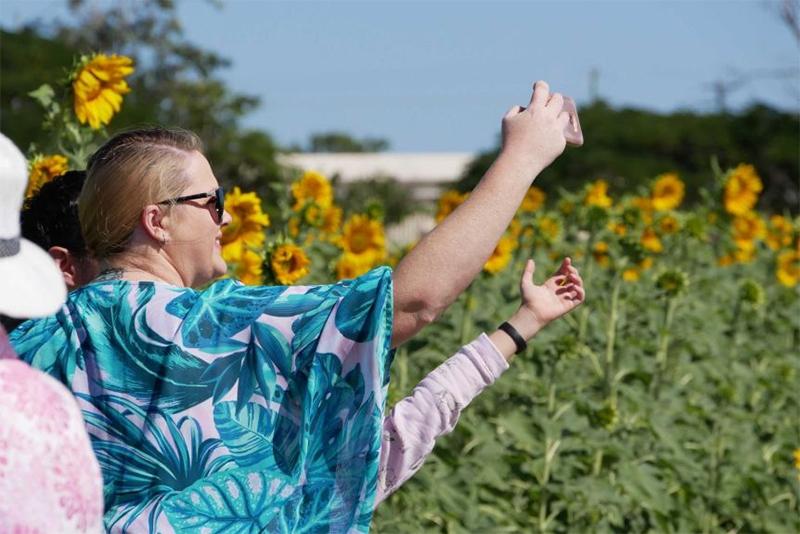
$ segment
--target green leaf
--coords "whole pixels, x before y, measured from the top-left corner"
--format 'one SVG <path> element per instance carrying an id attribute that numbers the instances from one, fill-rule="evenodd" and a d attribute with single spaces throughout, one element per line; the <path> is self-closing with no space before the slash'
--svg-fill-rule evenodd
<path id="1" fill-rule="evenodd" d="M 55 94 L 53 88 L 48 84 L 44 84 L 35 90 L 28 93 L 28 95 L 35 99 L 35 100 L 41 104 L 43 108 L 47 109 L 53 102 Z"/>

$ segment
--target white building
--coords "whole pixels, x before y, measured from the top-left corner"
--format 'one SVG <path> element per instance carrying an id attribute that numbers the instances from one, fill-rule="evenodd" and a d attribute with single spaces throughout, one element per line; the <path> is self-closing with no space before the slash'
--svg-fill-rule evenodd
<path id="1" fill-rule="evenodd" d="M 277 157 L 280 164 L 307 170 L 316 170 L 329 177 L 337 175 L 342 183 L 350 183 L 378 177 L 389 177 L 411 188 L 414 201 L 435 201 L 447 186 L 459 179 L 467 166 L 476 155 L 472 153 L 398 153 L 384 152 L 382 153 L 304 153 L 284 154 Z"/>

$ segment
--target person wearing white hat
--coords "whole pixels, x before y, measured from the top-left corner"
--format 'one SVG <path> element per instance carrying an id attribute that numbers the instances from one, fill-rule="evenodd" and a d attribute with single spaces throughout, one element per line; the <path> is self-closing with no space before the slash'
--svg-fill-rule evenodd
<path id="1" fill-rule="evenodd" d="M 98 462 L 93 454 L 82 416 L 75 399 L 58 381 L 19 360 L 10 345 L 4 329 L 0 325 L 0 497 L 0 532 L 21 532 L 102 533 L 102 481 Z M 47 253 L 34 244 L 20 237 L 19 211 L 22 205 L 27 178 L 26 160 L 17 147 L 5 136 L 0 134 L 0 290 L 0 313 L 17 318 L 40 317 L 55 313 L 65 302 L 66 290 L 61 272 Z"/>
<path id="2" fill-rule="evenodd" d="M 4 135 L 0 134 L 0 220 L 0 313 L 14 318 L 29 318 L 44 317 L 55 313 L 66 299 L 66 289 L 62 275 L 50 256 L 43 250 L 31 242 L 21 237 L 19 214 L 23 203 L 27 180 L 27 166 L 25 158 L 13 142 Z"/>

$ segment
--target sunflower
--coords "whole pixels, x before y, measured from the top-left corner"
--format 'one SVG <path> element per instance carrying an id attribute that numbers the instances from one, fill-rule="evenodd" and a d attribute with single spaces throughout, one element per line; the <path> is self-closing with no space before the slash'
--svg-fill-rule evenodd
<path id="1" fill-rule="evenodd" d="M 262 212 L 261 200 L 255 192 L 242 193 L 239 187 L 234 187 L 233 191 L 226 194 L 225 207 L 232 217 L 231 222 L 223 228 L 222 244 L 225 245 L 240 240 L 251 246 L 260 246 L 264 243 L 265 237 L 263 231 L 270 223 L 268 215 Z"/>
<path id="2" fill-rule="evenodd" d="M 469 193 L 460 193 L 454 190 L 447 190 L 440 198 L 438 202 L 438 208 L 436 216 L 436 223 L 440 222 L 451 213 L 468 198 Z"/>
<path id="3" fill-rule="evenodd" d="M 299 217 L 295 216 L 290 216 L 287 222 L 287 232 L 292 238 L 296 238 L 299 234 L 300 228 L 300 221 Z"/>
<path id="4" fill-rule="evenodd" d="M 607 208 L 611 207 L 613 202 L 611 198 L 607 195 L 608 185 L 606 181 L 601 179 L 594 182 L 588 189 L 584 199 L 584 204 L 588 206 L 595 206 L 603 208 Z"/>
<path id="5" fill-rule="evenodd" d="M 325 233 L 330 235 L 338 233 L 341 227 L 343 209 L 332 205 L 323 212 L 322 219 L 321 230 Z"/>
<path id="6" fill-rule="evenodd" d="M 640 243 L 645 249 L 655 253 L 659 253 L 663 251 L 663 246 L 660 240 L 655 231 L 652 228 L 648 227 L 644 229 L 644 230 L 640 239 Z"/>
<path id="7" fill-rule="evenodd" d="M 528 227 L 524 227 L 518 218 L 514 217 L 511 221 L 506 231 L 508 235 L 509 235 L 517 239 L 522 235 L 523 231 L 528 229 Z"/>
<path id="8" fill-rule="evenodd" d="M 355 278 L 369 271 L 375 264 L 375 256 L 369 252 L 361 254 L 356 254 L 344 252 L 336 263 L 336 271 L 338 280 Z"/>
<path id="9" fill-rule="evenodd" d="M 568 216 L 573 213 L 575 208 L 575 204 L 571 201 L 566 199 L 563 199 L 558 202 L 558 209 L 564 216 Z"/>
<path id="10" fill-rule="evenodd" d="M 727 267 L 735 263 L 735 259 L 732 254 L 726 254 L 720 257 L 719 257 L 717 261 L 717 265 L 721 267 Z"/>
<path id="11" fill-rule="evenodd" d="M 560 234 L 561 228 L 559 220 L 551 216 L 542 216 L 537 222 L 537 224 L 540 234 L 544 236 L 549 242 L 555 241 Z"/>
<path id="12" fill-rule="evenodd" d="M 263 259 L 261 255 L 247 248 L 244 252 L 240 261 L 237 265 L 234 273 L 237 278 L 245 284 L 250 285 L 261 285 L 263 282 Z"/>
<path id="13" fill-rule="evenodd" d="M 603 241 L 598 241 L 594 246 L 592 251 L 592 255 L 597 263 L 603 268 L 607 268 L 610 264 L 609 248 L 607 243 Z"/>
<path id="14" fill-rule="evenodd" d="M 787 287 L 794 287 L 800 279 L 800 252 L 796 250 L 787 250 L 782 252 L 778 255 L 777 262 L 776 277 L 781 284 Z"/>
<path id="15" fill-rule="evenodd" d="M 769 226 L 766 241 L 767 245 L 773 250 L 777 250 L 790 245 L 792 241 L 793 229 L 791 221 L 781 215 L 772 215 L 769 220 Z"/>
<path id="16" fill-rule="evenodd" d="M 296 181 L 291 186 L 292 195 L 296 201 L 292 209 L 298 211 L 304 207 L 307 202 L 314 202 L 321 208 L 325 209 L 331 206 L 333 202 L 333 191 L 330 183 L 325 176 L 318 172 L 313 171 L 307 171 Z"/>
<path id="17" fill-rule="evenodd" d="M 222 246 L 221 255 L 224 261 L 228 264 L 234 264 L 238 262 L 243 254 L 244 249 L 246 248 L 244 243 L 240 240 L 225 244 Z"/>
<path id="18" fill-rule="evenodd" d="M 733 238 L 736 244 L 739 249 L 750 250 L 755 249 L 755 242 L 766 237 L 766 226 L 763 220 L 759 214 L 753 211 L 750 211 L 734 218 L 732 225 Z"/>
<path id="19" fill-rule="evenodd" d="M 261 285 L 263 282 L 263 258 L 261 254 L 249 247 L 241 240 L 237 240 L 222 247 L 222 256 L 226 263 L 230 266 L 229 271 L 230 275 L 248 285 Z"/>
<path id="20" fill-rule="evenodd" d="M 357 214 L 350 217 L 344 226 L 341 241 L 342 248 L 347 252 L 355 254 L 362 254 L 366 252 L 371 252 L 382 257 L 385 251 L 385 240 L 383 227 L 379 221 L 373 220 L 364 215 Z"/>
<path id="21" fill-rule="evenodd" d="M 652 224 L 654 207 L 652 199 L 648 197 L 634 197 L 632 200 L 632 205 L 638 210 L 640 219 L 647 225 Z"/>
<path id="22" fill-rule="evenodd" d="M 66 157 L 57 154 L 46 156 L 40 155 L 35 157 L 31 162 L 29 168 L 29 178 L 25 196 L 27 198 L 35 195 L 42 186 L 54 178 L 67 172 L 68 168 L 68 161 Z"/>
<path id="23" fill-rule="evenodd" d="M 539 188 L 535 186 L 531 186 L 527 192 L 521 204 L 520 209 L 526 212 L 532 212 L 538 210 L 543 205 L 547 195 Z"/>
<path id="24" fill-rule="evenodd" d="M 793 451 L 793 455 L 794 465 L 795 469 L 800 470 L 800 448 L 798 448 Z"/>
<path id="25" fill-rule="evenodd" d="M 656 280 L 655 284 L 658 289 L 662 290 L 664 294 L 670 297 L 676 297 L 685 291 L 689 285 L 689 278 L 686 272 L 676 269 L 670 269 L 661 273 Z"/>
<path id="26" fill-rule="evenodd" d="M 496 274 L 505 269 L 512 259 L 513 252 L 516 247 L 517 242 L 511 236 L 503 236 L 498 243 L 489 259 L 488 259 L 483 268 L 487 272 L 491 274 Z"/>
<path id="27" fill-rule="evenodd" d="M 281 284 L 286 285 L 290 285 L 310 273 L 309 267 L 310 261 L 308 257 L 300 247 L 290 243 L 275 246 L 270 255 L 270 265 L 276 280 Z"/>
<path id="28" fill-rule="evenodd" d="M 306 224 L 313 227 L 320 227 L 323 221 L 323 211 L 316 203 L 312 202 L 306 204 L 306 207 L 302 210 L 303 214 L 303 219 Z"/>
<path id="29" fill-rule="evenodd" d="M 683 199 L 685 190 L 685 186 L 676 173 L 666 173 L 657 177 L 653 185 L 651 194 L 652 206 L 656 211 L 666 211 L 674 209 L 680 205 Z"/>
<path id="30" fill-rule="evenodd" d="M 621 222 L 609 222 L 607 228 L 612 232 L 620 237 L 624 237 L 627 233 L 627 228 L 625 224 Z"/>
<path id="31" fill-rule="evenodd" d="M 124 94 L 128 93 L 130 89 L 124 78 L 135 72 L 130 57 L 115 55 L 96 54 L 90 57 L 84 58 L 73 76 L 72 84 L 74 99 L 73 103 L 76 116 L 82 125 L 88 122 L 91 129 L 98 129 L 103 125 L 108 124 L 116 113 L 120 110 Z"/>
<path id="32" fill-rule="evenodd" d="M 745 242 L 742 246 L 737 246 L 733 252 L 732 255 L 734 262 L 744 264 L 752 262 L 755 258 L 755 247 L 753 243 L 749 242 Z"/>
<path id="33" fill-rule="evenodd" d="M 622 276 L 623 280 L 627 282 L 637 282 L 640 278 L 640 271 L 635 268 L 630 268 L 623 271 Z"/>
<path id="34" fill-rule="evenodd" d="M 660 219 L 659 224 L 659 230 L 664 234 L 674 234 L 680 229 L 680 225 L 676 217 L 670 215 L 666 215 Z"/>
<path id="35" fill-rule="evenodd" d="M 753 166 L 745 164 L 740 164 L 730 172 L 724 187 L 724 206 L 726 211 L 733 215 L 742 215 L 748 212 L 754 207 L 758 200 L 759 195 L 763 188 L 763 185 Z"/>
<path id="36" fill-rule="evenodd" d="M 642 272 L 652 267 L 654 261 L 649 257 L 645 257 L 640 263 L 633 267 L 627 269 L 623 271 L 622 276 L 623 280 L 629 282 L 635 282 L 640 280 Z"/>

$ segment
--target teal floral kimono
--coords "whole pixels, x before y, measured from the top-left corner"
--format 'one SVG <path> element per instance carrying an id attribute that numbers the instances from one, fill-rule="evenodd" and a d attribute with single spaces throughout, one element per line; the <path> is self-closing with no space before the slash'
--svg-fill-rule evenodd
<path id="1" fill-rule="evenodd" d="M 298 287 L 250 287 L 231 280 L 217 281 L 202 292 L 155 282 L 97 281 L 72 293 L 64 307 L 54 316 L 25 323 L 11 334 L 11 343 L 24 360 L 62 381 L 77 396 L 103 474 L 106 528 L 113 532 L 281 532 L 367 532 L 370 523 L 376 489 L 382 425 L 391 360 L 392 284 L 390 269 L 378 268 L 357 279 L 326 286 Z"/>

